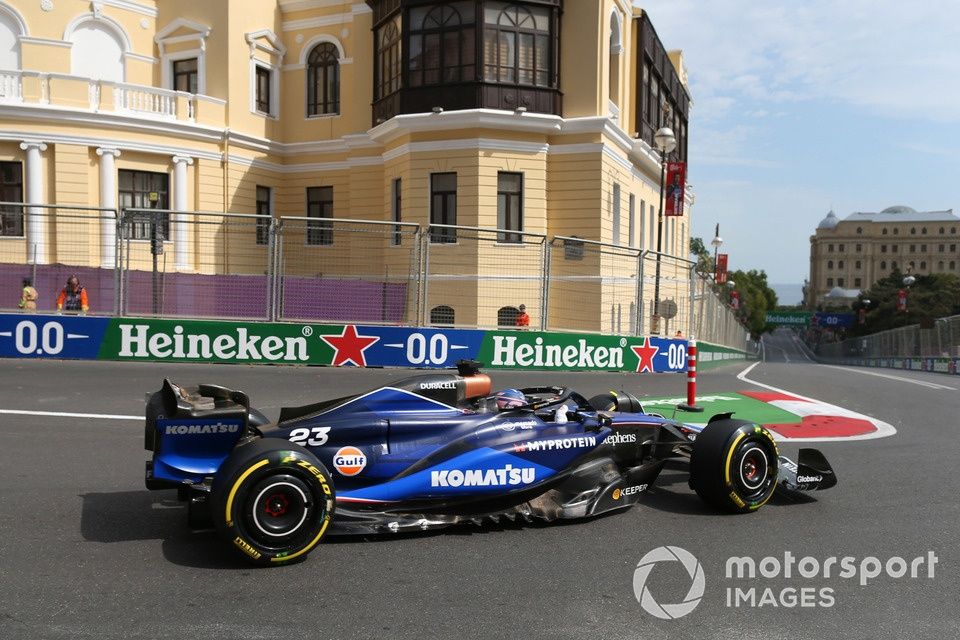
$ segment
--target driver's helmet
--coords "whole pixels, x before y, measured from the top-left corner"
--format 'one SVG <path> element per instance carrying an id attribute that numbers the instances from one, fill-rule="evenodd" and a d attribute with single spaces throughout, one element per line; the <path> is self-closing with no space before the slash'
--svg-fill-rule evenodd
<path id="1" fill-rule="evenodd" d="M 518 407 L 527 404 L 527 400 L 525 396 L 520 390 L 511 388 L 499 391 L 496 395 L 496 405 L 499 411 L 503 411 Z"/>

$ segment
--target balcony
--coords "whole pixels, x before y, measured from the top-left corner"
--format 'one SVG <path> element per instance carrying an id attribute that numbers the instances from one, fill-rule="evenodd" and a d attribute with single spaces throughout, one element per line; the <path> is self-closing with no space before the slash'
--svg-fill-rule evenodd
<path id="1" fill-rule="evenodd" d="M 165 122 L 221 127 L 225 126 L 225 101 L 208 96 L 112 81 L 93 79 L 57 73 L 2 70 L 0 74 L 0 105 L 8 104 L 78 110 Z"/>

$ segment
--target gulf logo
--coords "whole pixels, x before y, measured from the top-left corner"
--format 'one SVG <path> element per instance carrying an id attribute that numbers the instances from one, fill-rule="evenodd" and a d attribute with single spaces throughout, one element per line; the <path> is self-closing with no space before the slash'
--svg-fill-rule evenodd
<path id="1" fill-rule="evenodd" d="M 341 475 L 348 476 L 354 476 L 359 474 L 366 466 L 366 457 L 360 449 L 352 446 L 346 446 L 339 449 L 333 457 L 333 463 L 334 467 Z"/>

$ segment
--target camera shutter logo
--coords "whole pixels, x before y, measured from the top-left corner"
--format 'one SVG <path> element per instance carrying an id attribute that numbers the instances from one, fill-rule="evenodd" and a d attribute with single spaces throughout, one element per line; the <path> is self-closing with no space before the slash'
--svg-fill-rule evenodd
<path id="1" fill-rule="evenodd" d="M 636 599 L 646 612 L 658 618 L 668 620 L 682 617 L 692 612 L 698 605 L 703 596 L 705 588 L 705 577 L 703 569 L 697 558 L 683 548 L 672 546 L 663 546 L 651 550 L 642 557 L 634 573 L 633 586 Z M 688 573 L 692 583 L 682 602 L 673 604 L 662 604 L 657 601 L 647 586 L 649 576 L 655 566 L 667 562 L 680 562 Z"/>

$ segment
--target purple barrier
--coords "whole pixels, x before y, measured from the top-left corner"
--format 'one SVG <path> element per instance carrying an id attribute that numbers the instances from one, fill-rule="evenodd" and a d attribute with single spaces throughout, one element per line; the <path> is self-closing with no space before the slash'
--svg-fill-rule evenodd
<path id="1" fill-rule="evenodd" d="M 406 283 L 393 283 L 343 279 L 335 280 L 285 276 L 283 280 L 282 305 L 282 317 L 286 319 L 320 319 L 333 322 L 366 322 L 396 324 L 406 322 L 407 287 Z"/>
<path id="2" fill-rule="evenodd" d="M 334 280 L 287 276 L 283 279 L 282 316 L 287 319 L 398 324 L 406 321 L 407 284 L 341 279 Z M 269 280 L 266 275 L 216 275 L 169 273 L 158 275 L 159 315 L 171 317 L 264 319 L 268 316 Z M 34 286 L 39 293 L 38 311 L 54 311 L 56 298 L 70 275 L 76 275 L 87 291 L 91 314 L 114 314 L 115 270 L 63 265 L 37 265 Z M 128 271 L 125 277 L 125 314 L 134 316 L 153 315 L 153 274 L 148 271 Z M 0 264 L 0 308 L 15 309 L 19 301 L 24 277 L 31 277 L 31 265 Z"/>
<path id="3" fill-rule="evenodd" d="M 267 275 L 215 275 L 168 273 L 158 275 L 158 315 L 165 316 L 267 319 L 269 286 Z M 125 283 L 126 315 L 153 315 L 153 273 L 148 271 L 128 271 Z"/>
<path id="4" fill-rule="evenodd" d="M 80 267 L 55 264 L 57 265 L 38 265 L 33 285 L 39 296 L 37 303 L 37 311 L 52 311 L 56 309 L 56 299 L 60 291 L 64 287 L 69 276 L 76 275 L 82 285 L 86 288 L 91 313 L 114 314 L 115 280 L 115 271 L 90 267 Z M 23 278 L 31 276 L 33 270 L 32 265 L 0 264 L 0 308 L 15 309 L 21 296 Z"/>

